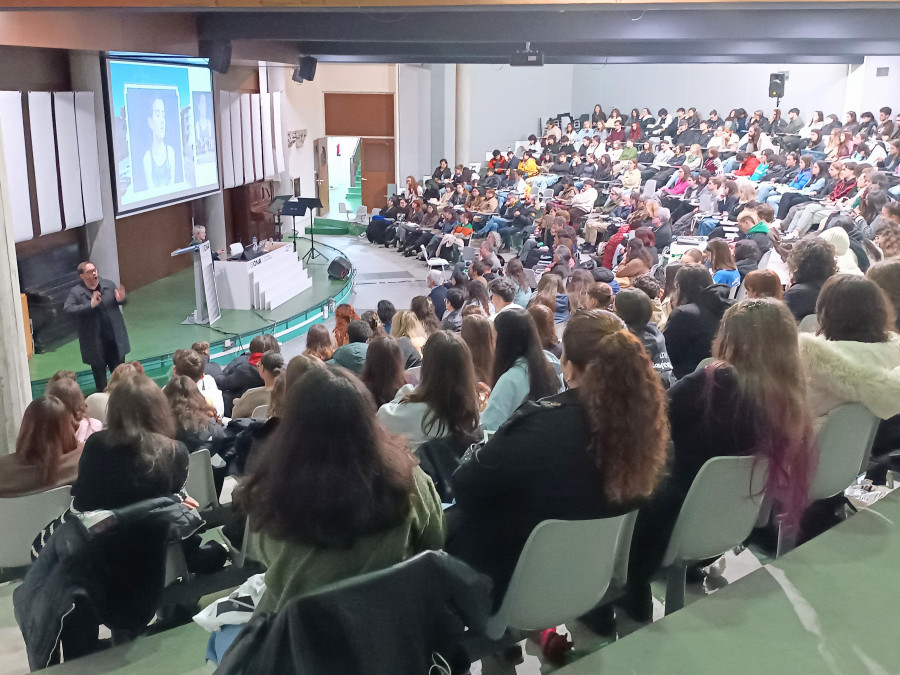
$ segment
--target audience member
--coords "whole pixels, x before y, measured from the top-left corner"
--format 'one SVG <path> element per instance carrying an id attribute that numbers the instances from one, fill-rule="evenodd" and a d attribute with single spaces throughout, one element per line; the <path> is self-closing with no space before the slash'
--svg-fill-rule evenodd
<path id="1" fill-rule="evenodd" d="M 169 405 L 175 424 L 175 439 L 185 445 L 190 453 L 205 448 L 210 449 L 211 456 L 217 453 L 211 447 L 214 441 L 225 437 L 224 427 L 217 421 L 215 412 L 197 388 L 192 379 L 183 375 L 176 375 L 167 384 L 163 390 Z"/>
<path id="2" fill-rule="evenodd" d="M 834 254 L 834 247 L 825 240 L 813 235 L 802 238 L 794 244 L 786 262 L 791 275 L 790 287 L 784 293 L 784 301 L 798 322 L 810 314 L 815 314 L 818 296 L 823 285 L 837 270 Z"/>
<path id="3" fill-rule="evenodd" d="M 217 416 L 222 417 L 224 413 L 224 401 L 223 396 L 214 379 L 209 375 L 204 374 L 206 365 L 201 354 L 192 349 L 177 350 L 173 355 L 173 375 L 183 375 L 189 377 L 215 411 Z"/>
<path id="4" fill-rule="evenodd" d="M 474 315 L 463 318 L 460 336 L 468 347 L 472 358 L 476 381 L 480 383 L 489 384 L 492 379 L 496 338 L 493 323 L 486 317 Z"/>
<path id="5" fill-rule="evenodd" d="M 561 277 L 551 273 L 545 273 L 540 280 L 536 291 L 531 300 L 531 304 L 543 304 L 553 311 L 555 323 L 562 323 L 568 320 L 570 315 L 569 298 L 565 290 Z"/>
<path id="6" fill-rule="evenodd" d="M 191 349 L 201 355 L 204 362 L 204 373 L 212 379 L 221 374 L 222 369 L 220 365 L 210 359 L 210 344 L 206 341 L 192 343 Z"/>
<path id="7" fill-rule="evenodd" d="M 492 320 L 502 312 L 516 309 L 520 310 L 525 308 L 514 303 L 516 295 L 516 286 L 513 280 L 501 277 L 491 281 L 488 288 L 491 295 L 491 302 L 495 311 L 491 318 Z"/>
<path id="8" fill-rule="evenodd" d="M 377 304 L 376 310 L 379 319 L 384 328 L 386 334 L 391 334 L 391 327 L 394 315 L 396 314 L 395 306 L 388 300 L 380 300 Z"/>
<path id="9" fill-rule="evenodd" d="M 455 332 L 460 332 L 462 319 L 461 310 L 465 302 L 465 297 L 463 291 L 459 288 L 453 287 L 447 290 L 446 303 L 446 314 L 443 319 L 442 324 L 443 329 Z"/>
<path id="10" fill-rule="evenodd" d="M 471 355 L 465 343 L 455 334 L 448 331 L 443 331 L 430 336 L 425 346 L 419 385 L 407 385 L 400 389 L 392 401 L 380 407 L 377 414 L 378 419 L 393 433 L 406 435 L 410 447 L 415 448 L 427 440 L 451 436 L 462 441 L 474 436 L 479 423 L 476 384 Z"/>
<path id="11" fill-rule="evenodd" d="M 400 389 L 406 384 L 405 373 L 405 366 L 403 354 L 396 340 L 391 337 L 376 337 L 369 342 L 364 366 L 360 378 L 374 398 L 375 403 L 377 408 L 392 400 Z"/>
<path id="12" fill-rule="evenodd" d="M 494 607 L 499 606 L 526 540 L 538 524 L 549 519 L 573 520 L 602 518 L 625 513 L 642 504 L 653 491 L 664 470 L 668 437 L 664 394 L 658 378 L 641 344 L 614 314 L 598 310 L 581 310 L 571 318 L 564 334 L 564 372 L 570 389 L 541 403 L 529 403 L 484 446 L 467 456 L 452 478 L 457 505 L 449 510 L 450 533 L 446 550 L 493 578 Z"/>
<path id="13" fill-rule="evenodd" d="M 528 314 L 532 317 L 537 329 L 541 347 L 545 351 L 560 359 L 562 355 L 562 346 L 555 325 L 553 312 L 543 304 L 533 304 L 527 308 Z M 490 378 L 484 381 L 489 382 Z"/>
<path id="14" fill-rule="evenodd" d="M 347 327 L 351 321 L 360 319 L 352 305 L 344 303 L 335 308 L 334 317 L 335 315 L 335 327 L 333 331 L 336 347 L 345 346 L 348 342 Z"/>
<path id="15" fill-rule="evenodd" d="M 348 343 L 336 349 L 331 358 L 326 363 L 330 365 L 336 365 L 347 369 L 357 375 L 362 372 L 365 363 L 368 341 L 373 335 L 372 330 L 368 323 L 361 320 L 352 320 L 347 327 Z"/>
<path id="16" fill-rule="evenodd" d="M 731 288 L 735 288 L 740 285 L 741 277 L 728 244 L 724 239 L 713 239 L 708 242 L 707 248 L 710 258 L 710 268 L 713 275 L 713 282 L 717 284 L 723 284 Z"/>
<path id="17" fill-rule="evenodd" d="M 280 352 L 280 347 L 274 335 L 268 334 L 263 334 L 253 338 L 250 343 L 249 353 L 237 357 L 224 368 L 221 375 L 216 380 L 216 384 L 223 394 L 225 411 L 225 416 L 231 417 L 234 400 L 238 398 L 251 388 L 263 386 L 264 382 L 259 374 L 257 367 L 264 352 L 271 351 Z"/>
<path id="18" fill-rule="evenodd" d="M 64 377 L 49 385 L 45 391 L 45 396 L 54 396 L 64 404 L 71 415 L 76 441 L 82 444 L 95 432 L 102 430 L 103 426 L 99 420 L 86 416 L 87 406 L 83 393 L 74 378 Z"/>
<path id="19" fill-rule="evenodd" d="M 770 297 L 779 300 L 783 300 L 783 290 L 780 278 L 777 273 L 771 270 L 755 270 L 748 273 L 744 281 L 744 288 L 748 299 L 753 299 L 766 297 Z"/>
<path id="20" fill-rule="evenodd" d="M 279 352 L 266 351 L 257 366 L 257 370 L 263 382 L 263 386 L 247 390 L 242 396 L 234 401 L 232 417 L 239 418 L 249 418 L 258 406 L 269 406 L 272 391 L 276 378 L 282 373 L 284 366 L 284 358 Z"/>
<path id="21" fill-rule="evenodd" d="M 532 295 L 532 290 L 525 276 L 524 269 L 521 260 L 514 256 L 506 265 L 505 276 L 515 282 L 516 288 L 515 298 L 513 302 L 521 307 L 527 307 Z"/>
<path id="22" fill-rule="evenodd" d="M 247 511 L 252 532 L 256 533 L 260 555 L 267 568 L 265 575 L 266 588 L 256 611 L 277 612 L 293 599 L 327 584 L 393 565 L 421 551 L 441 548 L 445 536 L 439 497 L 430 479 L 417 467 L 415 457 L 387 434 L 375 417 L 375 406 L 370 394 L 356 378 L 343 371 L 312 368 L 289 390 L 283 420 L 264 448 L 264 457 L 239 490 L 237 500 Z"/>
<path id="23" fill-rule="evenodd" d="M 890 307 L 894 309 L 895 321 L 895 332 L 900 332 L 900 260 L 886 260 L 871 266 L 867 272 L 867 277 L 876 283 L 884 293 Z"/>
<path id="24" fill-rule="evenodd" d="M 443 282 L 443 273 L 438 270 L 431 270 L 427 277 L 427 284 L 429 289 L 431 289 L 428 297 L 431 299 L 438 320 L 442 320 L 446 307 L 447 288 Z"/>
<path id="25" fill-rule="evenodd" d="M 615 312 L 624 321 L 630 332 L 639 339 L 651 360 L 664 388 L 668 389 L 675 381 L 672 365 L 667 351 L 665 339 L 656 324 L 652 322 L 653 306 L 651 300 L 644 291 L 634 288 L 623 290 L 615 296 Z"/>
<path id="26" fill-rule="evenodd" d="M 83 446 L 77 442 L 74 434 L 71 413 L 59 399 L 53 396 L 44 395 L 31 401 L 25 410 L 19 429 L 14 453 L 0 457 L 0 498 L 9 498 L 23 496 L 74 483 L 76 479 Z"/>
<path id="27" fill-rule="evenodd" d="M 527 400 L 536 400 L 559 393 L 562 389 L 562 380 L 557 371 L 561 371 L 557 357 L 543 350 L 535 322 L 525 310 L 518 309 L 498 314 L 494 322 L 496 337 L 493 372 L 490 382 L 490 393 L 486 407 L 481 417 L 483 430 L 494 432 Z"/>
<path id="28" fill-rule="evenodd" d="M 106 389 L 102 392 L 96 392 L 86 397 L 87 415 L 90 418 L 98 419 L 102 424 L 106 424 L 108 403 L 109 396 L 116 386 L 126 378 L 136 374 L 145 375 L 144 367 L 137 361 L 122 363 L 114 369 L 110 376 Z"/>
<path id="29" fill-rule="evenodd" d="M 410 309 L 419 321 L 424 331 L 426 338 L 435 332 L 441 330 L 440 320 L 436 312 L 436 308 L 430 296 L 417 296 L 411 299 Z M 446 288 L 443 296 L 444 300 L 440 306 L 445 310 L 446 302 Z"/>
<path id="30" fill-rule="evenodd" d="M 315 357 L 322 361 L 326 361 L 330 359 L 334 352 L 334 345 L 331 335 L 326 327 L 321 324 L 313 324 L 308 330 L 306 336 L 306 348 L 303 354 Z"/>

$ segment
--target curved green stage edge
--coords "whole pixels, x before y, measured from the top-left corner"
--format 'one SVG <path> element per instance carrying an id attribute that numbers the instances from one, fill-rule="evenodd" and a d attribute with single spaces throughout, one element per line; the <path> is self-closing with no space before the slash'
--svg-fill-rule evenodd
<path id="1" fill-rule="evenodd" d="M 184 270 L 130 293 L 123 309 L 132 349 L 126 359 L 141 362 L 149 376 L 163 386 L 171 375 L 172 355 L 177 349 L 188 348 L 196 341 L 209 341 L 211 361 L 224 365 L 247 348 L 252 338 L 263 333 L 274 333 L 282 343 L 303 335 L 311 325 L 325 321 L 324 311 L 330 301 L 340 305 L 351 295 L 356 271 L 354 266 L 350 275 L 342 281 L 329 280 L 327 273 L 328 264 L 337 255 L 346 256 L 341 250 L 317 240 L 315 245 L 328 259 L 319 258 L 305 267 L 314 283 L 311 287 L 273 310 L 222 310 L 222 317 L 212 326 L 180 324 L 194 310 L 193 269 Z M 76 370 L 79 384 L 86 394 L 94 391 L 93 378 L 89 367 L 82 363 L 78 340 L 58 346 L 54 351 L 35 355 L 29 362 L 33 397 L 42 395 L 48 379 L 60 369 Z M 297 251 L 301 256 L 310 249 L 310 241 L 298 236 Z"/>

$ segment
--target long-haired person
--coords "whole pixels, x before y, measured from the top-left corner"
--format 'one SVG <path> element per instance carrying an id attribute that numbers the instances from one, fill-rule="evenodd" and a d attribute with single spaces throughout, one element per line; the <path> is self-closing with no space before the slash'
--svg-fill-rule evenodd
<path id="1" fill-rule="evenodd" d="M 767 494 L 776 503 L 776 514 L 797 523 L 806 505 L 812 466 L 813 429 L 809 414 L 794 321 L 784 304 L 771 298 L 739 302 L 725 313 L 713 347 L 713 363 L 684 377 L 669 390 L 669 420 L 674 451 L 669 467 L 670 478 L 638 518 L 629 566 L 630 610 L 636 620 L 648 621 L 652 614 L 649 580 L 659 565 L 685 497 L 703 464 L 712 457 L 753 455 L 768 461 Z"/>
<path id="2" fill-rule="evenodd" d="M 472 358 L 467 346 L 457 335 L 445 330 L 432 335 L 425 344 L 419 384 L 415 386 L 407 385 L 399 390 L 393 400 L 379 408 L 377 415 L 379 420 L 393 433 L 405 435 L 413 448 L 428 440 L 450 436 L 462 441 L 474 436 L 479 424 L 478 398 Z"/>
<path id="3" fill-rule="evenodd" d="M 562 388 L 561 376 L 557 373 L 558 359 L 543 350 L 535 322 L 525 310 L 510 310 L 498 314 L 494 321 L 496 336 L 493 373 L 490 382 L 490 395 L 481 419 L 483 430 L 494 432 L 527 400 L 536 400 L 559 393 Z"/>
<path id="4" fill-rule="evenodd" d="M 669 356 L 671 360 L 675 377 L 680 379 L 694 370 L 700 362 L 711 356 L 711 346 L 718 329 L 721 318 L 733 301 L 729 300 L 730 288 L 723 284 L 713 284 L 709 270 L 698 264 L 685 264 L 678 270 L 675 282 L 675 292 L 672 302 L 673 309 L 667 320 L 663 331 Z"/>
<path id="5" fill-rule="evenodd" d="M 186 446 L 190 452 L 209 447 L 214 440 L 224 438 L 225 434 L 224 429 L 217 419 L 215 412 L 189 377 L 181 375 L 173 377 L 166 386 L 163 391 L 167 399 L 175 422 L 176 434 L 175 438 Z"/>
<path id="6" fill-rule="evenodd" d="M 315 324 L 308 329 L 306 337 L 306 348 L 303 353 L 317 358 L 324 362 L 331 358 L 335 350 L 334 344 L 331 334 L 325 326 L 321 324 Z M 346 333 L 346 326 L 343 331 Z"/>
<path id="7" fill-rule="evenodd" d="M 262 460 L 241 488 L 237 498 L 248 514 L 251 530 L 257 533 L 261 556 L 266 565 L 266 590 L 256 610 L 277 612 L 290 600 L 330 583 L 390 566 L 424 550 L 441 548 L 444 537 L 440 500 L 430 479 L 416 466 L 416 460 L 398 440 L 391 437 L 375 417 L 375 405 L 367 389 L 344 369 L 314 369 L 307 372 L 290 390 L 282 423 L 264 447 Z"/>
<path id="8" fill-rule="evenodd" d="M 466 458 L 452 477 L 457 503 L 448 513 L 450 528 L 447 550 L 493 578 L 495 605 L 503 598 L 513 570 L 528 536 L 540 522 L 550 519 L 574 520 L 599 518 L 622 514 L 642 504 L 655 488 L 664 470 L 668 437 L 665 398 L 659 379 L 641 343 L 614 314 L 600 310 L 581 310 L 571 317 L 563 337 L 563 369 L 570 389 L 542 402 L 527 404 L 482 447 Z"/>
<path id="9" fill-rule="evenodd" d="M 271 351 L 265 351 L 257 365 L 257 370 L 263 382 L 263 386 L 247 390 L 240 398 L 235 400 L 231 417 L 238 418 L 249 418 L 257 407 L 269 405 L 276 378 L 284 371 L 284 358 L 279 352 Z"/>
<path id="10" fill-rule="evenodd" d="M 840 404 L 851 402 L 863 403 L 877 418 L 886 419 L 900 414 L 900 337 L 894 332 L 893 313 L 878 285 L 870 279 L 856 275 L 840 274 L 831 277 L 821 289 L 816 306 L 819 329 L 816 335 L 800 334 L 800 352 L 807 378 L 808 404 L 817 426 L 824 424 L 826 414 Z"/>
<path id="11" fill-rule="evenodd" d="M 408 369 L 421 364 L 421 353 L 427 339 L 425 331 L 415 314 L 411 311 L 399 311 L 394 315 L 391 325 L 390 335 L 395 339 L 404 355 L 405 365 Z"/>
<path id="12" fill-rule="evenodd" d="M 368 346 L 365 363 L 360 378 L 374 398 L 375 404 L 379 407 L 391 401 L 402 387 L 406 385 L 404 356 L 397 341 L 390 337 L 380 337 L 371 339 Z"/>
<path id="13" fill-rule="evenodd" d="M 16 497 L 39 492 L 64 485 L 70 485 L 77 479 L 79 462 L 83 448 L 76 440 L 73 428 L 71 413 L 61 401 L 55 397 L 46 395 L 33 400 L 27 407 L 20 425 L 14 453 L 0 457 L 0 498 Z"/>
<path id="14" fill-rule="evenodd" d="M 72 415 L 76 441 L 83 444 L 92 433 L 102 430 L 103 424 L 98 420 L 87 416 L 87 406 L 85 398 L 75 378 L 64 377 L 52 383 L 46 388 L 45 395 L 54 396 L 63 402 Z"/>
<path id="15" fill-rule="evenodd" d="M 744 282 L 744 287 L 748 299 L 754 299 L 768 297 L 778 300 L 783 300 L 783 289 L 780 278 L 777 273 L 772 270 L 753 270 L 746 275 Z"/>
<path id="16" fill-rule="evenodd" d="M 542 349 L 552 354 L 558 359 L 562 357 L 562 345 L 559 339 L 556 329 L 553 312 L 544 305 L 540 304 L 533 304 L 527 308 L 527 311 L 534 321 L 537 329 Z"/>
<path id="17" fill-rule="evenodd" d="M 107 385 L 104 391 L 91 394 L 86 398 L 87 412 L 87 417 L 96 419 L 105 424 L 107 416 L 107 412 L 109 396 L 115 388 L 125 379 L 136 374 L 144 375 L 145 371 L 143 365 L 136 361 L 122 363 L 114 369 L 111 374 Z"/>
<path id="18" fill-rule="evenodd" d="M 527 279 L 525 276 L 523 264 L 517 257 L 513 257 L 506 265 L 506 269 L 505 276 L 513 280 L 516 285 L 516 293 L 514 303 L 522 307 L 527 307 L 533 292 Z"/>
<path id="19" fill-rule="evenodd" d="M 724 284 L 730 288 L 738 286 L 741 281 L 740 274 L 728 243 L 723 239 L 712 239 L 708 241 L 707 250 L 709 253 L 710 267 L 713 277 L 713 282 L 717 284 Z"/>
<path id="20" fill-rule="evenodd" d="M 410 310 L 416 317 L 419 321 L 425 333 L 426 337 L 441 330 L 440 321 L 437 315 L 435 307 L 432 300 L 429 296 L 416 296 L 411 301 L 410 306 Z"/>
<path id="21" fill-rule="evenodd" d="M 340 347 L 349 343 L 349 339 L 347 333 L 347 327 L 351 321 L 360 319 L 352 305 L 343 303 L 335 308 L 334 314 L 336 324 L 333 332 L 335 340 L 335 346 Z"/>
<path id="22" fill-rule="evenodd" d="M 492 381 L 495 345 L 496 340 L 493 322 L 485 317 L 477 315 L 463 317 L 460 336 L 469 348 L 477 382 L 487 384 Z"/>
<path id="23" fill-rule="evenodd" d="M 530 304 L 543 304 L 553 311 L 555 323 L 561 323 L 568 320 L 570 313 L 569 297 L 565 290 L 561 276 L 549 273 L 544 273 L 541 278 Z"/>

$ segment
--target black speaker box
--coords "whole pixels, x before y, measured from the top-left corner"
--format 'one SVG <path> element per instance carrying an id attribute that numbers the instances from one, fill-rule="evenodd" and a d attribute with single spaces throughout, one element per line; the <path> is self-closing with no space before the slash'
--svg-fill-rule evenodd
<path id="1" fill-rule="evenodd" d="M 783 98 L 785 89 L 785 77 L 783 73 L 770 73 L 769 92 L 769 98 Z"/>
<path id="2" fill-rule="evenodd" d="M 313 81 L 315 76 L 317 65 L 317 59 L 310 56 L 305 56 L 300 58 L 297 73 L 302 80 Z"/>
<path id="3" fill-rule="evenodd" d="M 343 280 L 349 275 L 352 269 L 352 265 L 349 260 L 341 256 L 336 256 L 329 265 L 327 272 L 329 277 L 334 280 Z"/>
<path id="4" fill-rule="evenodd" d="M 198 41 L 199 55 L 202 58 L 207 58 L 209 62 L 209 68 L 215 72 L 223 74 L 227 73 L 230 67 L 232 50 L 231 43 L 227 41 L 205 40 Z"/>

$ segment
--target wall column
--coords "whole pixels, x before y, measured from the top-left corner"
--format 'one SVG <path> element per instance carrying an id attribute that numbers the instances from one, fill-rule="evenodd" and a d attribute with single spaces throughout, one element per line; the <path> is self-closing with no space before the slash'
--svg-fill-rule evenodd
<path id="1" fill-rule="evenodd" d="M 451 165 L 462 164 L 466 165 L 472 160 L 469 156 L 470 130 L 471 80 L 472 66 L 465 64 L 456 64 L 456 71 L 455 158 L 451 161 Z"/>
<path id="2" fill-rule="evenodd" d="M 94 109 L 98 150 L 101 198 L 103 218 L 99 221 L 85 225 L 88 252 L 88 256 L 98 268 L 102 276 L 111 280 L 118 284 L 120 280 L 119 261 L 116 232 L 115 209 L 112 190 L 106 123 L 106 113 L 104 109 L 104 93 L 101 74 L 101 69 L 104 65 L 98 53 L 94 52 L 88 53 L 72 52 L 69 57 L 72 87 L 76 91 L 90 91 L 94 93 Z"/>
<path id="3" fill-rule="evenodd" d="M 0 310 L 0 342 L 4 346 L 0 351 L 0 436 L 0 456 L 13 452 L 21 418 L 31 397 L 30 380 L 23 317 L 19 292 L 19 281 L 14 241 L 8 205 L 5 163 L 0 160 L 0 238 L 0 252 Z M 3 157 L 2 141 L 0 137 L 0 157 Z"/>

